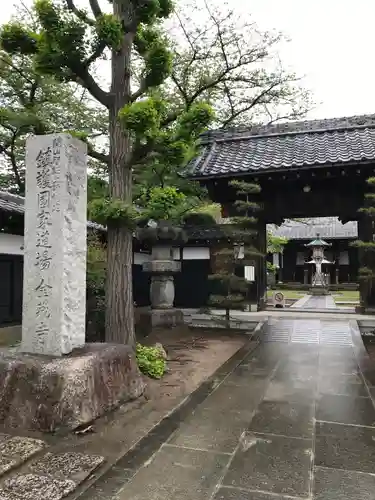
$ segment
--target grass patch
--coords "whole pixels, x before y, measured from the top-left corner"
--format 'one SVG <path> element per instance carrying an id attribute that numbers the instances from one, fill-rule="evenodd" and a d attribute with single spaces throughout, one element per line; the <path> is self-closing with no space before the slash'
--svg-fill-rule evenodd
<path id="1" fill-rule="evenodd" d="M 332 294 L 335 301 L 346 301 L 348 302 L 359 303 L 360 298 L 359 291 L 353 290 L 342 290 L 344 291 L 339 291 Z"/>
<path id="2" fill-rule="evenodd" d="M 349 302 L 354 305 L 359 303 L 359 290 L 341 290 L 343 291 L 332 292 L 332 296 L 335 301 L 339 301 Z M 268 290 L 267 295 L 268 299 L 272 299 L 274 292 L 280 292 L 284 294 L 285 299 L 299 299 L 308 293 L 307 291 L 289 290 Z"/>

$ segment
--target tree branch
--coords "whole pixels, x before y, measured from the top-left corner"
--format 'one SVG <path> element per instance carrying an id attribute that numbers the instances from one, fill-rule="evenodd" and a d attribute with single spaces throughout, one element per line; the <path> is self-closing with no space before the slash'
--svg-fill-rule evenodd
<path id="1" fill-rule="evenodd" d="M 24 183 L 21 178 L 17 164 L 16 160 L 15 151 L 15 142 L 17 137 L 18 131 L 12 131 L 12 137 L 10 138 L 6 147 L 2 146 L 0 149 L 0 152 L 6 155 L 10 161 L 15 180 L 17 184 L 20 191 L 23 192 L 24 188 Z M 10 151 L 7 150 L 10 146 Z"/>
<path id="2" fill-rule="evenodd" d="M 20 69 L 15 65 L 10 60 L 5 57 L 1 57 L 0 60 L 2 62 L 8 66 L 9 66 L 22 77 L 26 81 L 31 84 L 33 84 L 33 80 L 32 80 Z"/>
<path id="3" fill-rule="evenodd" d="M 107 165 L 109 164 L 109 155 L 104 154 L 97 151 L 94 148 L 89 142 L 87 142 L 88 154 L 88 155 L 97 160 Z"/>
<path id="4" fill-rule="evenodd" d="M 83 68 L 83 70 L 76 73 L 77 79 L 81 84 L 85 88 L 89 91 L 92 96 L 96 99 L 104 106 L 109 109 L 111 102 L 111 95 L 100 87 L 92 76 L 88 71 Z"/>
<path id="5" fill-rule="evenodd" d="M 12 140 L 10 148 L 9 157 L 12 167 L 16 182 L 21 193 L 24 191 L 24 183 L 21 178 L 17 164 L 15 154 L 15 144 L 16 136 L 14 133 Z"/>
<path id="6" fill-rule="evenodd" d="M 90 6 L 93 13 L 96 19 L 103 15 L 102 14 L 102 13 L 98 0 L 89 0 Z"/>
<path id="7" fill-rule="evenodd" d="M 145 80 L 142 80 L 140 85 L 138 89 L 130 96 L 130 102 L 134 102 L 144 94 L 147 90 L 147 86 L 145 82 Z"/>
<path id="8" fill-rule="evenodd" d="M 85 12 L 80 9 L 77 8 L 74 3 L 74 0 L 66 0 L 66 2 L 68 9 L 72 12 L 80 19 L 86 23 L 91 26 L 95 26 L 95 21 L 89 18 L 85 13 Z"/>
<path id="9" fill-rule="evenodd" d="M 84 66 L 88 68 L 94 62 L 100 57 L 101 57 L 106 47 L 106 44 L 102 41 L 99 42 L 97 46 L 93 53 L 87 59 L 84 63 Z"/>
<path id="10" fill-rule="evenodd" d="M 222 128 L 226 127 L 240 115 L 250 110 L 256 106 L 256 105 L 260 104 L 263 98 L 276 87 L 281 83 L 279 82 L 275 82 L 268 87 L 268 88 L 261 92 L 258 96 L 253 99 L 249 105 L 243 108 L 238 109 L 236 112 L 233 112 L 233 107 L 232 109 L 232 113 L 230 117 L 222 123 Z"/>

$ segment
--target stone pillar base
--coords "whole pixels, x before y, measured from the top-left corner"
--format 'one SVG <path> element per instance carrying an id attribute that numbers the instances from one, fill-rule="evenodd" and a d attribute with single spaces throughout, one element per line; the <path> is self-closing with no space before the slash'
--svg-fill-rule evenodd
<path id="1" fill-rule="evenodd" d="M 61 429 L 71 430 L 89 423 L 125 402 L 140 396 L 144 391 L 145 383 L 138 369 L 134 352 L 128 345 L 98 344 L 87 344 L 66 357 L 54 358 L 43 356 L 29 355 L 14 351 L 4 351 L 0 356 L 0 423 L 7 427 L 51 432 Z"/>
<path id="2" fill-rule="evenodd" d="M 141 332 L 145 335 L 151 332 L 152 329 L 158 327 L 175 327 L 184 324 L 184 315 L 182 311 L 178 309 L 173 308 L 169 309 L 153 309 L 146 311 L 141 312 L 140 317 L 139 324 Z"/>

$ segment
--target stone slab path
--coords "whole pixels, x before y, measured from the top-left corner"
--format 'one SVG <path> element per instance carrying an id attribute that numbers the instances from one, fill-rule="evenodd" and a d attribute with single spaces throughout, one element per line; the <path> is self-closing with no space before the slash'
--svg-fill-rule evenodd
<path id="1" fill-rule="evenodd" d="M 293 308 L 314 309 L 320 310 L 329 309 L 337 309 L 336 303 L 331 295 L 322 296 L 318 296 L 306 295 L 293 304 Z"/>
<path id="2" fill-rule="evenodd" d="M 375 396 L 375 372 L 365 351 L 356 325 L 346 321 L 311 319 L 294 320 L 273 318 L 261 344 L 236 367 L 176 430 L 150 458 L 145 448 L 142 453 L 120 461 L 105 484 L 98 484 L 87 491 L 81 499 L 104 500 L 295 500 L 301 499 L 328 500 L 375 500 L 375 411 L 372 397 Z"/>

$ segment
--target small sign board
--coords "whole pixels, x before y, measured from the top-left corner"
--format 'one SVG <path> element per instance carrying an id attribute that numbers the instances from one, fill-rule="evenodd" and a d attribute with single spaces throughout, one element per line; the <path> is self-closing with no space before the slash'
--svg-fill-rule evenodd
<path id="1" fill-rule="evenodd" d="M 283 293 L 278 291 L 273 294 L 273 304 L 275 308 L 284 308 L 285 306 L 285 298 Z"/>

